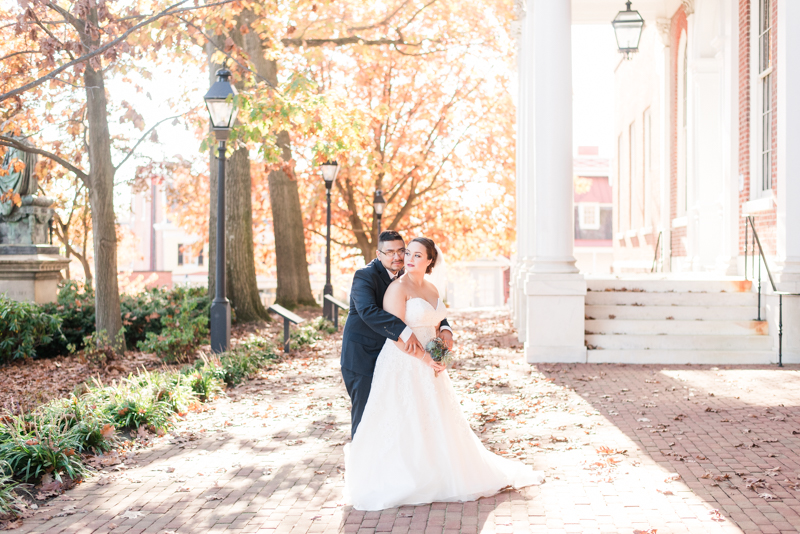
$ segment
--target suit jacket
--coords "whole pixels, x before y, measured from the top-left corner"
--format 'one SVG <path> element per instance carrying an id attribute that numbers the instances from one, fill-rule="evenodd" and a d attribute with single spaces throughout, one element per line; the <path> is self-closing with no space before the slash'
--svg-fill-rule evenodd
<path id="1" fill-rule="evenodd" d="M 373 375 L 377 358 L 387 338 L 397 342 L 406 325 L 403 321 L 383 309 L 383 302 L 386 291 L 392 280 L 384 266 L 376 259 L 355 273 L 350 296 L 350 309 L 343 333 L 341 359 L 341 367 L 369 377 Z M 445 319 L 441 326 L 449 326 Z"/>

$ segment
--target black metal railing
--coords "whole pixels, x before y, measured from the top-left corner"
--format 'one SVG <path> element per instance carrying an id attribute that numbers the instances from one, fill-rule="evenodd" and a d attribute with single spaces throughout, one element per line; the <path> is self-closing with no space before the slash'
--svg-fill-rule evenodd
<path id="1" fill-rule="evenodd" d="M 758 311 L 757 320 L 761 321 L 761 307 L 762 279 L 761 266 L 763 262 L 773 294 L 778 295 L 779 301 L 778 333 L 779 355 L 779 360 L 778 365 L 782 368 L 782 337 L 783 333 L 782 314 L 782 300 L 784 295 L 798 295 L 794 293 L 778 291 L 770 270 L 760 239 L 757 233 L 753 216 L 749 215 L 745 217 L 746 222 L 745 227 L 745 259 L 744 263 L 745 279 L 748 280 L 748 254 L 750 258 L 751 275 L 755 278 L 755 263 L 758 262 L 758 273 L 757 277 L 758 289 Z M 752 253 L 749 255 L 750 243 L 750 239 L 752 239 Z M 758 260 L 756 260 L 756 244 L 758 247 Z"/>
<path id="2" fill-rule="evenodd" d="M 663 254 L 659 252 L 661 252 L 660 246 L 662 239 L 662 231 L 659 231 L 657 239 L 655 246 L 653 261 L 651 269 L 651 273 L 656 272 L 656 266 L 660 256 L 663 264 Z"/>

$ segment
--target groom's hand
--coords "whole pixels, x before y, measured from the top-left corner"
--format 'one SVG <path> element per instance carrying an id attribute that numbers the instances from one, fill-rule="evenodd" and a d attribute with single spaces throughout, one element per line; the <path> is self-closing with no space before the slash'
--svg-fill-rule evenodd
<path id="1" fill-rule="evenodd" d="M 405 344 L 404 351 L 410 355 L 417 357 L 420 357 L 417 355 L 426 352 L 414 333 L 408 339 Z"/>
<path id="2" fill-rule="evenodd" d="M 453 336 L 452 331 L 448 330 L 441 330 L 439 336 L 444 342 L 448 350 L 452 350 L 454 342 L 453 341 Z"/>

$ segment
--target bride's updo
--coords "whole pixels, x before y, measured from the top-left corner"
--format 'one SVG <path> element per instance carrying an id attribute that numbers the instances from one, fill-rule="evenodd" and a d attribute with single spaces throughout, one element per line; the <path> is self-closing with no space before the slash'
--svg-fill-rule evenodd
<path id="1" fill-rule="evenodd" d="M 426 270 L 426 274 L 430 274 L 435 266 L 437 262 L 438 258 L 438 253 L 434 241 L 428 238 L 422 237 L 416 237 L 410 242 L 412 243 L 416 242 L 424 246 L 426 250 L 428 258 L 432 260 L 428 266 Z"/>

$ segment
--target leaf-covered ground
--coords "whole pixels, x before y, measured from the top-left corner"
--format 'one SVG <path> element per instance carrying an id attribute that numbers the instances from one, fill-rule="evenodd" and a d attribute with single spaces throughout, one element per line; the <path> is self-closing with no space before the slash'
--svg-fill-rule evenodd
<path id="1" fill-rule="evenodd" d="M 144 446 L 99 463 L 97 476 L 33 511 L 18 532 L 343 532 L 637 532 L 798 532 L 800 503 L 800 375 L 797 368 L 591 365 L 526 365 L 505 311 L 474 311 L 449 315 L 455 324 L 460 359 L 450 372 L 470 422 L 488 448 L 546 471 L 544 485 L 505 493 L 476 502 L 407 507 L 372 513 L 357 512 L 341 504 L 344 471 L 343 444 L 349 440 L 349 403 L 337 365 L 340 335 L 332 336 L 272 366 L 201 413 L 189 414 L 169 435 L 146 438 Z"/>

